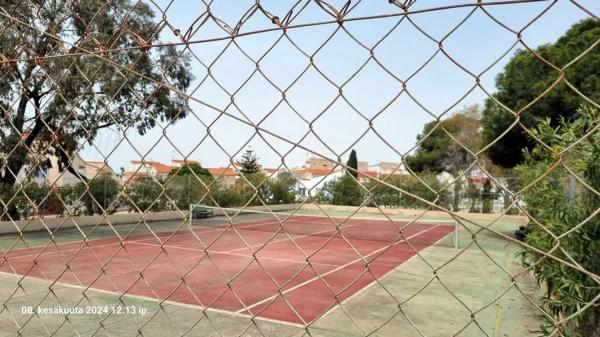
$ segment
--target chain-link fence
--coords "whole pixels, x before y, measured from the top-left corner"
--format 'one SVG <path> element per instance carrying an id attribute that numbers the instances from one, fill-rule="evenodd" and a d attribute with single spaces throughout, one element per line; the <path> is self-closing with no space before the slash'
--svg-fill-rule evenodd
<path id="1" fill-rule="evenodd" d="M 428 336 L 600 336 L 600 220 L 600 126 L 599 5 L 596 1 L 554 0 L 486 1 L 342 1 L 326 0 L 262 1 L 6 0 L 0 6 L 0 336 Z"/>

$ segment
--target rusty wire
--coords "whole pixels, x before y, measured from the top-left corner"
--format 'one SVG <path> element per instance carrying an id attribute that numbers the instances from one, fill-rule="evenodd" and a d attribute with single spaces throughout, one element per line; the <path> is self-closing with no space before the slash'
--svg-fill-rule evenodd
<path id="1" fill-rule="evenodd" d="M 34 24 L 26 22 L 19 18 L 18 11 L 23 6 L 30 6 L 41 11 L 46 4 L 42 2 L 18 1 L 12 12 L 0 7 L 0 20 L 3 24 L 0 34 L 16 29 L 31 30 L 56 43 L 53 50 L 47 51 L 41 55 L 36 51 L 27 48 L 27 41 L 23 41 L 22 46 L 11 55 L 1 55 L 0 66 L 10 66 L 19 62 L 31 62 L 38 64 L 55 59 L 63 59 L 70 63 L 66 69 L 72 69 L 78 57 L 91 58 L 111 68 L 124 79 L 118 86 L 131 90 L 141 105 L 146 105 L 152 94 L 145 98 L 136 93 L 135 89 L 128 86 L 127 77 L 133 76 L 143 79 L 155 85 L 156 90 L 165 89 L 187 101 L 195 103 L 211 111 L 217 116 L 212 122 L 208 122 L 194 111 L 179 111 L 177 115 L 184 114 L 200 123 L 207 133 L 195 146 L 196 149 L 201 143 L 210 140 L 229 158 L 228 167 L 233 168 L 241 152 L 256 138 L 262 140 L 282 160 L 276 170 L 292 171 L 292 167 L 285 161 L 286 156 L 294 150 L 302 150 L 335 163 L 336 168 L 349 169 L 341 158 L 369 134 L 373 134 L 399 157 L 404 161 L 407 155 L 419 146 L 423 140 L 417 143 L 408 151 L 399 151 L 394 143 L 384 137 L 372 122 L 401 95 L 406 95 L 433 119 L 438 122 L 438 127 L 460 147 L 468 152 L 473 159 L 468 170 L 475 168 L 482 170 L 493 182 L 511 196 L 512 203 L 509 208 L 518 208 L 523 214 L 528 214 L 528 210 L 518 203 L 518 199 L 538 181 L 543 179 L 552 172 L 552 168 L 530 184 L 517 191 L 509 190 L 487 169 L 481 158 L 487 149 L 499 140 L 503 135 L 484 147 L 475 151 L 470 149 L 439 123 L 451 113 L 463 99 L 476 89 L 480 90 L 515 117 L 514 122 L 505 133 L 514 128 L 521 128 L 539 143 L 551 149 L 521 122 L 521 118 L 531 106 L 554 90 L 559 84 L 564 83 L 591 105 L 600 108 L 600 104 L 585 96 L 564 77 L 565 71 L 599 44 L 600 40 L 594 43 L 575 59 L 563 66 L 558 66 L 543 58 L 523 37 L 523 32 L 541 18 L 555 5 L 558 1 L 538 0 L 493 1 L 476 1 L 433 7 L 413 7 L 421 1 L 415 0 L 408 1 L 389 0 L 389 12 L 375 15 L 362 15 L 360 8 L 366 1 L 348 1 L 340 5 L 323 0 L 304 0 L 290 1 L 289 10 L 279 16 L 260 0 L 250 4 L 233 27 L 217 16 L 212 10 L 216 1 L 202 0 L 204 11 L 200 13 L 190 27 L 179 27 L 175 19 L 169 16 L 169 8 L 177 0 L 172 0 L 165 3 L 149 2 L 150 7 L 158 14 L 153 36 L 144 38 L 137 35 L 135 45 L 127 47 L 116 47 L 117 38 L 134 33 L 128 28 L 127 19 L 131 12 L 115 13 L 121 20 L 113 45 L 104 45 L 91 34 L 86 34 L 79 40 L 74 41 L 54 31 L 41 29 Z M 403 317 L 420 335 L 425 336 L 419 327 L 403 309 L 403 305 L 415 297 L 433 281 L 439 282 L 464 310 L 469 311 L 470 319 L 466 325 L 448 333 L 448 335 L 459 335 L 473 323 L 483 335 L 488 335 L 477 320 L 476 314 L 495 304 L 497 300 L 510 290 L 515 289 L 538 309 L 541 315 L 545 316 L 554 326 L 554 335 L 563 335 L 562 329 L 574 315 L 582 312 L 591 306 L 597 306 L 598 298 L 582 307 L 578 312 L 568 317 L 557 320 L 550 315 L 545 308 L 537 304 L 537 299 L 530 296 L 519 288 L 518 279 L 532 270 L 534 266 L 526 267 L 521 273 L 514 275 L 500 264 L 474 239 L 442 265 L 437 267 L 432 264 L 408 241 L 400 227 L 397 235 L 387 249 L 399 242 L 406 242 L 414 254 L 431 269 L 431 276 L 420 289 L 407 298 L 403 299 L 395 297 L 378 278 L 371 269 L 367 259 L 359 253 L 342 231 L 335 233 L 353 249 L 365 266 L 361 275 L 370 274 L 380 288 L 384 290 L 397 305 L 397 311 L 382 324 L 388 322 L 397 316 Z M 554 69 L 559 75 L 556 80 L 537 97 L 520 109 L 516 111 L 497 100 L 493 94 L 481 84 L 481 78 L 511 52 L 515 47 L 519 47 L 534 55 L 541 62 Z M 477 246 L 488 258 L 510 278 L 511 282 L 502 293 L 481 308 L 471 308 L 447 287 L 443 278 L 439 276 L 438 271 L 462 255 L 472 246 Z M 498 24 L 498 28 L 514 35 L 514 41 L 510 46 L 479 73 L 474 73 L 456 59 L 444 47 L 444 43 L 451 35 L 465 24 L 476 13 L 482 14 Z M 410 172 L 428 189 L 435 193 L 436 197 L 432 200 L 423 199 L 409 190 L 404 190 L 389 183 L 386 177 L 369 178 L 389 188 L 395 189 L 400 193 L 418 200 L 428 206 L 408 224 L 413 223 L 425 217 L 429 210 L 443 211 L 464 225 L 462 230 L 467 231 L 474 238 L 485 232 L 492 233 L 510 242 L 537 253 L 547 259 L 552 259 L 589 277 L 600 284 L 600 276 L 582 268 L 566 251 L 562 251 L 567 260 L 558 257 L 553 253 L 561 249 L 560 240 L 571 232 L 586 224 L 587 220 L 579 224 L 566 233 L 559 235 L 548 232 L 555 240 L 556 244 L 550 251 L 544 251 L 517 240 L 491 227 L 505 214 L 501 213 L 487 225 L 481 225 L 466 218 L 460 214 L 440 205 L 439 200 L 443 191 L 466 176 L 467 169 L 461 174 L 455 177 L 440 190 L 433 189 L 414 172 Z M 472 79 L 472 86 L 457 100 L 443 111 L 431 111 L 422 104 L 410 90 L 411 79 L 421 72 L 437 55 L 442 55 Z M 139 281 L 144 282 L 151 291 L 152 287 L 144 277 L 144 272 L 153 266 L 154 261 L 163 256 L 170 260 L 173 267 L 177 268 L 164 247 L 178 232 L 187 230 L 183 221 L 172 234 L 166 237 L 160 237 L 145 219 L 150 210 L 136 207 L 135 211 L 140 213 L 140 219 L 127 234 L 121 235 L 107 218 L 109 205 L 105 210 L 99 200 L 93 200 L 102 210 L 103 220 L 119 239 L 122 244 L 115 247 L 113 258 L 123 251 L 137 267 L 139 274 Z M 409 25 L 437 46 L 435 52 L 429 57 L 411 74 L 403 79 L 386 66 L 386 62 L 378 58 L 376 47 L 388 38 L 401 25 Z M 370 117 L 352 104 L 344 92 L 345 86 L 355 78 L 368 63 L 375 64 L 395 81 L 399 89 L 394 97 L 386 106 Z M 314 122 L 326 114 L 330 105 L 343 100 L 351 107 L 351 112 L 369 124 L 362 133 L 344 150 L 338 151 L 327 145 L 326 141 L 314 127 Z M 338 35 L 344 35 L 356 42 L 356 48 L 364 51 L 367 56 L 343 83 L 338 83 L 326 74 L 315 61 L 315 56 Z M 293 102 L 289 100 L 287 94 L 297 82 L 302 81 L 304 75 L 309 71 L 314 71 L 337 90 L 338 94 L 330 100 L 329 105 L 311 118 L 304 115 L 299 107 L 295 107 Z M 302 71 L 285 87 L 277 85 L 261 67 L 263 60 L 272 50 L 276 49 L 280 41 L 286 41 L 308 61 Z M 188 270 L 177 270 L 182 279 L 178 287 L 192 288 L 187 284 L 184 276 L 206 259 L 230 284 L 252 264 L 257 264 L 263 272 L 270 276 L 279 289 L 279 293 L 265 301 L 271 303 L 278 299 L 282 299 L 295 311 L 291 303 L 286 300 L 286 284 L 279 284 L 261 264 L 255 254 L 275 239 L 275 234 L 261 246 L 251 246 L 232 224 L 229 228 L 253 253 L 253 260 L 243 267 L 231 278 L 227 278 L 226 274 L 207 252 L 213 243 L 203 242 L 192 230 L 188 230 L 198 242 L 198 248 L 206 254 Z M 281 98 L 258 124 L 244 113 L 245 107 L 235 102 L 235 98 L 257 76 L 268 82 Z M 151 78 L 135 70 L 139 59 L 127 65 L 121 64 L 117 55 L 133 50 L 158 51 L 166 47 L 178 47 L 178 55 L 171 64 L 165 66 L 161 78 Z M 228 90 L 222 79 L 214 75 L 212 70 L 221 56 L 228 50 L 235 50 L 242 54 L 246 61 L 251 62 L 254 68 L 242 82 L 233 90 Z M 491 13 L 490 8 L 496 6 L 510 6 L 514 4 L 529 2 L 545 3 L 546 8 L 517 31 L 509 27 Z M 413 18 L 420 13 L 435 12 L 441 13 L 456 8 L 468 9 L 468 13 L 451 29 L 441 38 L 436 38 L 427 33 Z M 283 103 L 308 126 L 306 133 L 298 140 L 289 139 L 285 134 L 280 134 L 262 125 L 262 121 L 268 118 Z M 160 251 L 145 265 L 138 265 L 123 243 L 141 227 L 145 227 L 160 244 Z M 224 119 L 235 121 L 255 130 L 253 136 L 247 140 L 234 152 L 227 151 L 211 128 L 219 121 Z M 175 63 L 185 57 L 189 57 L 197 62 L 204 69 L 205 77 L 195 79 L 197 84 L 187 91 L 179 89 L 166 78 L 166 74 Z M 394 18 L 398 21 L 370 47 L 358 40 L 344 24 L 350 22 L 368 22 L 385 18 Z M 134 127 L 133 123 L 121 123 L 111 116 L 120 107 L 110 107 L 114 97 L 101 97 L 100 99 L 106 107 L 100 116 L 108 118 L 119 127 L 120 138 L 108 155 L 103 158 L 105 166 L 108 166 L 108 156 L 123 143 L 130 144 L 142 160 L 148 160 L 148 154 L 157 146 L 158 141 L 145 153 L 137 150 L 127 136 L 128 131 Z M 47 124 L 42 117 L 41 121 L 53 137 L 51 144 L 66 152 L 70 152 L 69 162 L 74 161 L 75 155 L 87 145 L 83 143 L 77 145 L 75 151 L 67 151 L 57 139 L 64 130 L 60 129 L 69 122 L 79 122 L 76 105 L 84 99 L 83 93 L 75 102 L 70 102 L 68 115 L 57 125 Z M 301 29 L 310 29 L 318 26 L 331 26 L 335 28 L 313 52 L 305 51 L 289 33 Z M 280 34 L 273 44 L 257 57 L 250 55 L 238 41 L 242 37 L 276 32 Z M 305 255 L 307 262 L 305 267 L 311 270 L 330 290 L 335 301 L 332 305 L 341 309 L 356 328 L 365 336 L 373 335 L 384 326 L 379 326 L 373 329 L 366 329 L 359 324 L 338 298 L 339 293 L 335 291 L 309 261 L 310 256 Z M 219 108 L 195 92 L 207 81 L 212 81 L 228 96 L 229 102 L 225 107 Z M 206 64 L 190 46 L 209 44 L 216 42 L 226 42 L 226 45 L 212 63 Z M 21 138 L 11 152 L 4 154 L 5 158 L 14 155 L 24 147 L 29 154 L 36 154 L 32 144 L 26 144 L 26 132 L 7 117 L 2 117 Z M 212 303 L 203 303 L 197 298 L 198 303 L 204 308 L 201 315 L 190 329 L 204 321 L 208 322 L 214 334 L 223 336 L 218 325 L 208 313 L 212 305 L 223 296 L 224 291 Z M 158 315 L 163 314 L 169 319 L 176 330 L 173 335 L 184 335 L 190 331 L 179 331 L 176 324 L 162 307 L 170 302 L 166 299 L 160 302 L 161 309 L 142 321 L 137 328 L 141 336 L 144 327 L 152 324 L 153 319 Z M 2 249 L 1 254 L 6 255 L 20 244 L 29 247 L 23 231 L 35 220 L 31 218 L 25 227 L 20 228 L 5 210 L 3 216 L 9 217 L 20 237 L 8 250 Z M 282 223 L 286 221 L 287 217 L 280 217 L 271 208 L 267 201 L 261 199 L 257 192 L 266 181 L 253 185 L 251 181 L 241 176 L 245 183 L 251 186 L 262 206 Z M 70 215 L 64 218 L 59 228 L 72 221 L 82 235 L 82 245 L 71 255 L 70 262 L 88 247 L 88 234 L 73 221 Z M 306 22 L 301 21 L 302 15 L 311 5 L 324 13 L 330 19 Z M 253 330 L 264 336 L 258 319 L 262 310 L 251 314 L 241 335 Z M 43 219 L 39 219 L 51 238 L 36 257 L 40 257 L 47 249 L 54 247 L 62 254 L 61 246 L 53 237 L 53 229 L 46 225 Z M 161 138 L 172 145 L 182 158 L 189 159 L 166 134 L 165 130 L 171 126 L 172 122 L 162 123 L 157 119 L 157 127 L 163 132 Z M 567 170 L 583 185 L 597 195 L 600 195 L 599 191 L 594 190 L 581 179 L 562 160 L 559 154 L 553 168 L 560 166 Z M 247 31 L 246 27 L 251 19 L 260 18 L 271 23 L 271 27 Z M 218 26 L 223 35 L 216 37 L 204 37 L 200 29 L 210 24 Z M 327 149 L 328 153 L 306 146 L 303 141 L 309 137 L 313 137 L 320 141 Z M 291 145 L 291 149 L 287 153 L 282 153 L 271 145 L 268 136 Z M 153 37 L 166 32 L 173 34 L 179 41 L 151 43 Z M 76 69 L 84 77 L 91 75 L 84 91 L 94 88 L 94 77 L 100 69 L 93 71 Z M 45 297 L 52 297 L 60 303 L 61 299 L 53 287 L 59 279 L 45 278 L 51 285 Z M 8 296 L 2 299 L 4 307 L 0 311 L 8 312 L 12 316 L 17 314 L 9 311 L 7 305 L 21 289 L 17 288 Z M 59 87 L 69 79 L 67 72 L 62 76 L 57 78 L 47 77 L 54 87 Z M 89 288 L 77 279 L 79 286 L 83 288 L 77 304 L 90 300 L 88 294 Z M 360 212 L 368 204 L 366 199 L 360 206 L 355 207 L 345 220 L 338 224 L 340 226 Z M 301 325 L 304 330 L 304 335 L 313 336 L 312 329 L 316 321 L 303 321 Z M 43 319 L 36 314 L 26 320 L 25 325 L 35 320 L 39 321 L 44 327 L 48 336 L 57 333 L 46 328 Z M 104 322 L 110 319 L 110 313 L 97 324 L 95 334 L 109 333 L 105 330 Z M 597 19 L 594 14 L 576 1 L 570 1 L 573 5 L 585 12 L 588 16 Z M 393 221 L 384 208 L 375 203 L 374 206 L 386 220 Z M 306 204 L 315 202 L 308 199 L 299 203 L 291 213 L 295 214 Z M 20 187 L 9 200 L 0 200 L 4 208 L 16 197 L 16 193 L 25 192 Z M 152 176 L 153 181 L 164 190 L 170 181 L 160 181 Z M 282 233 L 301 251 L 291 234 L 286 232 L 282 225 Z M 131 200 L 125 190 L 120 190 L 118 197 Z M 214 186 L 214 182 L 207 183 L 201 182 L 208 192 Z M 64 267 L 61 274 L 72 273 L 68 262 Z M 598 131 L 598 126 L 586 134 L 580 141 Z M 65 315 L 62 326 L 70 322 L 70 315 Z M 170 204 L 177 204 L 168 194 L 164 194 Z M 544 224 L 529 216 L 530 220 L 544 228 Z M 132 121 L 145 112 L 141 108 L 132 119 Z M 183 217 L 188 215 L 186 209 L 177 209 Z M 127 295 L 128 289 L 117 300 L 124 305 L 123 297 Z M 230 222 L 240 214 L 236 214 L 226 216 Z M 334 238 L 333 234 L 317 251 L 321 249 Z M 103 270 L 97 274 L 96 280 L 105 275 Z M 33 162 L 38 166 L 42 160 L 36 157 Z M 373 190 L 363 186 L 365 193 L 369 193 Z M 69 6 L 75 2 L 65 1 L 64 6 Z M 37 67 L 34 72 L 43 72 L 42 67 Z M 68 208 L 67 202 L 59 197 L 60 201 Z M 257 304 L 249 306 L 243 305 L 247 311 Z M 17 104 L 16 100 L 9 105 L 8 109 Z M 249 206 L 249 202 L 241 207 L 240 211 Z M 25 194 L 28 201 L 35 206 L 34 202 Z M 29 172 L 25 177 L 30 179 L 33 172 Z M 86 193 L 91 187 L 85 182 Z M 476 226 L 476 231 L 465 225 Z M 597 215 L 599 209 L 587 219 Z M 8 267 L 14 270 L 5 257 Z M 16 177 L 19 172 L 9 172 Z M 85 194 L 81 194 L 77 201 L 83 198 Z M 315 203 L 317 207 L 327 214 L 319 205 Z M 94 230 L 104 225 L 99 223 Z M 393 173 L 401 169 L 398 165 Z M 61 96 L 66 103 L 70 100 Z M 7 108 L 2 107 L 4 116 Z M 110 0 L 103 5 L 110 6 Z M 18 326 L 19 332 L 25 326 Z M 2 82 L 12 79 L 2 78 Z M 100 265 L 101 259 L 95 256 Z M 92 135 L 88 132 L 87 136 L 91 139 Z M 98 123 L 90 127 L 99 127 Z M 434 128 L 425 138 L 434 132 Z M 568 152 L 569 147 L 561 152 Z M 328 216 L 331 221 L 338 221 Z M 354 280 L 348 287 L 358 281 Z M 275 172 L 268 176 L 274 177 Z M 239 302 L 243 304 L 242 300 L 238 297 Z M 86 47 L 92 44 L 94 48 Z M 22 83 L 27 86 L 32 83 Z M 55 181 L 50 186 L 54 188 Z M 212 203 L 218 203 L 212 198 Z M 4 170 L 11 170 L 7 166 Z M 24 280 L 28 275 L 23 275 Z M 63 171 L 61 176 L 67 173 Z"/>

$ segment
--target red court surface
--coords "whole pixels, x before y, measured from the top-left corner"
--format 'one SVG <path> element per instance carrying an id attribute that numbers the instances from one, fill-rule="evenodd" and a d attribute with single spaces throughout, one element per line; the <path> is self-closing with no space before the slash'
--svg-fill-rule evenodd
<path id="1" fill-rule="evenodd" d="M 366 287 L 422 250 L 432 245 L 453 231 L 454 226 L 418 223 L 408 225 L 389 221 L 354 219 L 347 220 L 336 230 L 336 224 L 326 217 L 294 216 L 281 223 L 270 220 L 257 220 L 228 225 L 197 226 L 174 233 L 163 233 L 132 236 L 122 243 L 117 237 L 41 247 L 14 250 L 0 260 L 0 271 L 97 289 L 189 304 L 295 323 L 305 324 L 318 318 L 337 305 L 336 295 L 341 302 Z M 400 227 L 405 240 L 399 236 Z"/>

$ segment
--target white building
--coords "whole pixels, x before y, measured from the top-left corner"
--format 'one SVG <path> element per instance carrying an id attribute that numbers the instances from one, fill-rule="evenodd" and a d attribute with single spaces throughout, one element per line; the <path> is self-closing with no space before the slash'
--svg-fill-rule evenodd
<path id="1" fill-rule="evenodd" d="M 369 165 L 369 171 L 373 171 L 377 172 L 378 177 L 383 177 L 390 174 L 408 174 L 408 172 L 405 168 L 403 163 L 391 162 L 378 161 L 375 165 Z"/>
<path id="2" fill-rule="evenodd" d="M 331 168 L 314 168 L 303 167 L 292 169 L 291 173 L 297 180 L 296 186 L 295 188 L 297 197 L 301 200 L 310 196 L 315 196 L 321 189 L 326 182 L 339 178 L 345 174 L 344 171 L 339 168 L 335 169 Z"/>
<path id="3" fill-rule="evenodd" d="M 68 185 L 73 185 L 81 181 L 76 175 L 66 170 L 60 171 L 58 158 L 54 156 L 50 156 L 47 161 L 41 162 L 35 165 L 27 165 L 23 167 L 17 176 L 17 181 L 22 181 L 29 179 L 41 185 L 45 185 L 57 187 Z M 71 161 L 71 167 L 80 175 L 88 179 L 91 179 L 101 174 L 108 174 L 116 178 L 116 174 L 113 170 L 107 163 L 98 161 L 84 161 L 77 153 Z"/>

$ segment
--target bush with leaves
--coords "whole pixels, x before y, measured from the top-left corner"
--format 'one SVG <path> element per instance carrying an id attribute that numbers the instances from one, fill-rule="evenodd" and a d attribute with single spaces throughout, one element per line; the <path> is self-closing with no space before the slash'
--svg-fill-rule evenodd
<path id="1" fill-rule="evenodd" d="M 188 175 L 201 177 L 205 176 L 206 177 L 213 177 L 209 170 L 196 163 L 187 163 L 182 166 L 178 168 L 174 168 L 169 174 L 169 176 L 175 175 L 176 176 L 188 176 Z"/>
<path id="2" fill-rule="evenodd" d="M 170 199 L 174 201 L 177 208 L 183 211 L 188 210 L 191 204 L 207 204 L 212 205 L 212 201 L 209 192 L 214 189 L 211 183 L 213 180 L 212 176 L 201 175 L 197 176 L 192 174 L 188 174 L 184 175 L 177 175 L 169 179 L 165 184 L 166 192 Z M 210 191 L 209 190 L 208 186 L 210 186 Z"/>
<path id="3" fill-rule="evenodd" d="M 118 196 L 121 188 L 119 183 L 111 174 L 103 173 L 90 180 L 86 183 L 82 182 L 76 184 L 74 188 L 77 195 L 81 196 L 81 200 L 84 207 L 84 213 L 88 215 L 97 214 L 112 214 L 118 209 L 119 205 Z"/>
<path id="4" fill-rule="evenodd" d="M 600 288 L 598 281 L 582 272 L 579 268 L 596 275 L 600 275 L 600 220 L 597 216 L 589 218 L 600 206 L 600 132 L 596 129 L 600 122 L 600 113 L 593 108 L 585 107 L 579 109 L 574 120 L 570 122 L 563 121 L 559 127 L 554 127 L 549 119 L 544 120 L 534 131 L 535 136 L 549 146 L 537 145 L 530 151 L 524 151 L 524 163 L 517 167 L 524 186 L 534 183 L 524 194 L 528 212 L 537 221 L 531 221 L 528 226 L 529 234 L 525 242 L 540 251 L 549 252 L 555 257 L 572 264 L 571 266 L 524 247 L 522 255 L 524 265 L 532 268 L 539 283 L 545 285 L 548 293 L 543 302 L 548 311 L 558 319 L 573 315 L 569 326 L 562 331 L 563 335 L 587 337 L 600 335 L 600 307 L 593 305 L 580 312 L 587 305 L 600 295 Z M 574 199 L 568 195 L 563 187 L 570 174 L 566 167 L 578 175 L 589 187 L 582 187 Z M 550 325 L 542 326 L 542 331 L 551 332 Z M 556 245 L 560 245 L 560 249 L 555 249 Z M 572 265 L 580 266 L 575 269 Z"/>
<path id="5" fill-rule="evenodd" d="M 350 174 L 346 174 L 339 178 L 326 182 L 316 195 L 316 200 L 320 203 L 336 205 L 357 206 L 361 205 L 364 200 L 364 189 Z"/>
<path id="6" fill-rule="evenodd" d="M 32 181 L 27 181 L 14 186 L 4 185 L 0 185 L 0 198 L 2 202 L 0 209 L 2 212 L 6 209 L 10 209 L 14 210 L 11 215 L 13 220 L 26 219 L 31 216 L 38 216 L 50 214 L 62 214 L 64 209 L 63 204 L 57 192 L 57 190 L 49 186 L 44 186 Z M 8 220 L 8 216 L 4 215 L 3 219 Z"/>
<path id="7" fill-rule="evenodd" d="M 14 186 L 12 185 L 0 183 L 0 220 L 5 221 L 10 220 L 9 213 L 10 215 L 9 209 L 14 207 L 14 202 L 11 200 L 13 197 Z"/>
<path id="8" fill-rule="evenodd" d="M 435 174 L 429 173 L 425 173 L 420 175 L 421 182 L 415 175 L 394 175 L 387 177 L 384 181 L 391 186 L 372 180 L 366 188 L 371 189 L 371 200 L 378 206 L 408 208 L 427 208 L 429 204 L 418 199 L 419 198 L 423 199 L 432 203 L 436 203 L 440 205 L 445 205 L 448 198 L 448 192 L 442 192 L 440 198 L 436 200 L 436 192 L 441 190 L 442 187 Z M 414 197 L 400 191 L 405 191 L 414 195 Z"/>
<path id="9" fill-rule="evenodd" d="M 245 174 L 236 183 L 236 187 L 242 201 L 241 205 L 245 204 L 254 205 L 262 205 L 263 203 L 268 203 L 271 198 L 271 192 L 269 187 L 270 183 L 268 176 L 261 172 Z"/>
<path id="10" fill-rule="evenodd" d="M 214 184 L 211 188 L 211 194 L 217 204 L 221 207 L 232 207 L 239 206 L 244 204 L 244 200 L 237 185 L 226 187 L 222 187 L 218 185 L 214 186 Z"/>
<path id="11" fill-rule="evenodd" d="M 163 192 L 163 185 L 151 177 L 140 177 L 125 187 L 126 201 L 131 211 L 139 211 L 143 212 L 150 211 L 163 211 L 167 209 L 167 200 Z"/>
<path id="12" fill-rule="evenodd" d="M 286 204 L 293 203 L 296 199 L 294 188 L 295 190 L 296 179 L 291 173 L 287 172 L 280 172 L 274 180 L 269 183 L 270 195 L 270 203 L 277 204 Z"/>
<path id="13" fill-rule="evenodd" d="M 64 204 L 65 210 L 66 213 L 72 215 L 80 215 L 85 212 L 84 206 L 83 204 L 82 195 L 77 192 L 80 191 L 80 187 L 73 185 L 65 185 L 57 188 L 57 192 L 61 199 Z"/>
<path id="14" fill-rule="evenodd" d="M 20 190 L 16 195 L 18 206 L 21 216 L 26 218 L 33 215 L 58 214 L 62 214 L 64 208 L 63 204 L 58 195 L 56 188 L 40 185 L 34 182 L 22 183 Z"/>

